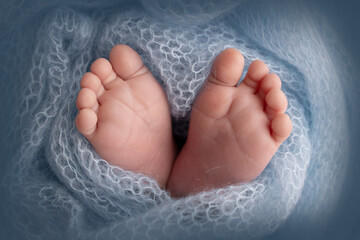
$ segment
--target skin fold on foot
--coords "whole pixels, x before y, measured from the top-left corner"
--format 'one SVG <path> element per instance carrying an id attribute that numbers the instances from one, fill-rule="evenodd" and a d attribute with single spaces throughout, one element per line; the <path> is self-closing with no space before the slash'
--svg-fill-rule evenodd
<path id="1" fill-rule="evenodd" d="M 191 115 L 188 137 L 186 142 L 175 163 L 167 186 L 172 196 L 178 197 L 208 189 L 216 188 L 231 184 L 250 181 L 257 177 L 265 168 L 279 147 L 290 135 L 292 128 L 292 124 L 288 115 L 284 113 L 287 107 L 287 98 L 281 90 L 281 81 L 277 75 L 270 73 L 267 65 L 258 60 L 252 62 L 243 81 L 237 86 L 243 70 L 244 59 L 241 53 L 235 49 L 226 49 L 216 57 L 206 83 L 195 101 Z"/>
<path id="2" fill-rule="evenodd" d="M 164 187 L 168 179 L 172 167 L 176 152 L 174 140 L 172 134 L 170 111 L 164 91 L 153 76 L 144 65 L 139 55 L 131 47 L 124 45 L 115 45 L 110 53 L 109 61 L 103 58 L 97 59 L 91 66 L 91 72 L 85 73 L 81 81 L 81 90 L 78 95 L 77 104 L 79 111 L 76 121 L 77 128 L 89 141 L 100 156 L 111 164 L 130 171 L 139 172 L 156 179 L 160 185 Z"/>

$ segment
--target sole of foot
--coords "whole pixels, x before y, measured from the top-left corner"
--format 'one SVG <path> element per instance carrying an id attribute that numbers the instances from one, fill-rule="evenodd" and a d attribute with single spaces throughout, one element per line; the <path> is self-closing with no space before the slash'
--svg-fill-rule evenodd
<path id="1" fill-rule="evenodd" d="M 285 112 L 287 105 L 287 98 L 281 90 L 281 82 L 279 77 L 275 74 L 270 73 L 266 64 L 258 60 L 252 62 L 243 81 L 238 85 L 239 80 L 242 74 L 244 63 L 244 59 L 241 53 L 235 49 L 226 49 L 216 57 L 210 74 L 202 90 L 197 97 L 192 110 L 188 136 L 187 140 L 174 165 L 168 184 L 168 188 L 172 195 L 176 197 L 183 196 L 205 190 L 253 180 L 263 171 L 279 147 L 290 135 L 292 128 L 292 124 L 289 117 Z"/>
<path id="2" fill-rule="evenodd" d="M 86 137 L 100 156 L 112 165 L 120 167 L 126 170 L 142 173 L 156 179 L 161 186 L 166 185 L 176 153 L 174 140 L 172 136 L 171 118 L 169 108 L 165 94 L 160 85 L 142 62 L 141 58 L 131 47 L 124 45 L 115 45 L 110 53 L 109 61 L 103 58 L 97 59 L 91 66 L 91 72 L 85 73 L 80 84 L 82 88 L 78 95 L 77 104 L 79 111 L 76 121 L 76 125 L 80 133 Z"/>

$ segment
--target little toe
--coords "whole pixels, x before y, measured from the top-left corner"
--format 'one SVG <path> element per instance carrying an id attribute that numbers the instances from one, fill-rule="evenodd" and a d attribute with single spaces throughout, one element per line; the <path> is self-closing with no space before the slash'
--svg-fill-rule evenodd
<path id="1" fill-rule="evenodd" d="M 87 108 L 80 110 L 79 114 L 77 115 L 75 123 L 80 133 L 84 135 L 85 137 L 90 138 L 92 137 L 96 129 L 97 121 L 97 117 L 96 113 L 92 110 Z"/>
<path id="2" fill-rule="evenodd" d="M 117 77 L 115 72 L 114 71 L 112 66 L 109 61 L 103 58 L 100 58 L 93 62 L 93 63 L 90 68 L 91 72 L 98 76 L 98 77 L 101 81 L 105 89 L 108 89 L 109 84 L 115 80 L 116 80 Z"/>
<path id="3" fill-rule="evenodd" d="M 119 77 L 124 80 L 131 79 L 144 74 L 149 73 L 141 58 L 137 52 L 130 47 L 126 45 L 119 44 L 113 47 L 110 53 L 109 58 L 114 70 Z"/>
<path id="4" fill-rule="evenodd" d="M 281 89 L 281 81 L 277 74 L 271 73 L 267 75 L 266 75 L 261 82 L 261 84 L 259 92 L 259 96 L 264 100 L 266 95 L 270 90 L 275 89 Z"/>
<path id="5" fill-rule="evenodd" d="M 239 86 L 240 87 L 244 87 L 248 88 L 251 92 L 255 93 L 259 90 L 259 86 L 261 82 L 261 81 L 269 72 L 267 65 L 263 62 L 259 60 L 254 60 L 250 65 L 247 73 L 244 79 Z"/>
<path id="6" fill-rule="evenodd" d="M 292 130 L 292 126 L 293 127 L 289 116 L 288 115 L 284 113 L 280 113 L 272 120 L 271 127 L 271 132 L 272 136 L 274 139 L 279 145 L 288 138 Z"/>
<path id="7" fill-rule="evenodd" d="M 83 75 L 83 76 L 80 83 L 81 88 L 88 88 L 95 92 L 97 97 L 100 97 L 105 90 L 102 84 L 101 85 L 101 80 L 94 74 L 90 72 L 88 72 Z"/>
<path id="8" fill-rule="evenodd" d="M 266 107 L 265 109 L 269 119 L 272 119 L 280 113 L 284 113 L 286 109 L 288 104 L 287 99 L 284 93 L 279 89 L 272 89 L 267 93 L 265 97 Z"/>
<path id="9" fill-rule="evenodd" d="M 81 89 L 78 95 L 76 103 L 78 109 L 81 110 L 87 108 L 94 110 L 96 112 L 97 112 L 98 106 L 97 97 L 94 91 L 88 88 L 85 88 Z"/>

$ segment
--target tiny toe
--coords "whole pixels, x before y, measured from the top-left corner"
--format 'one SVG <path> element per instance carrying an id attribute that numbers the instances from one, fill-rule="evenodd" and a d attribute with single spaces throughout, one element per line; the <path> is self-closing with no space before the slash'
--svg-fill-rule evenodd
<path id="1" fill-rule="evenodd" d="M 80 111 L 76 118 L 76 120 L 75 122 L 78 129 L 80 133 L 84 135 L 85 137 L 89 138 L 92 136 L 96 129 L 97 120 L 97 116 L 95 112 L 92 110 L 87 108 L 80 110 Z"/>
<path id="2" fill-rule="evenodd" d="M 93 63 L 90 68 L 91 72 L 98 76 L 105 88 L 106 89 L 108 84 L 109 84 L 114 81 L 117 77 L 116 74 L 113 69 L 112 66 L 109 61 L 103 58 L 100 58 L 93 62 Z"/>
<path id="3" fill-rule="evenodd" d="M 261 84 L 259 92 L 261 98 L 264 99 L 266 94 L 271 90 L 274 89 L 281 89 L 281 81 L 277 74 L 271 73 L 267 75 L 266 75 L 261 82 Z"/>
<path id="4" fill-rule="evenodd" d="M 271 130 L 272 135 L 276 142 L 280 144 L 288 138 L 292 130 L 292 124 L 290 118 L 287 114 L 283 113 L 282 113 L 280 114 L 279 114 L 272 120 L 271 127 L 272 132 Z"/>
<path id="5" fill-rule="evenodd" d="M 102 84 L 101 85 L 101 80 L 94 74 L 90 72 L 86 72 L 88 73 L 85 73 L 81 80 L 80 84 L 81 88 L 88 88 L 92 90 L 96 93 L 97 97 L 101 96 L 104 91 L 104 88 Z"/>
<path id="6" fill-rule="evenodd" d="M 110 53 L 109 59 L 116 73 L 121 79 L 126 80 L 142 75 L 149 72 L 147 69 L 138 53 L 130 47 L 126 45 L 119 44 L 113 47 Z"/>
<path id="7" fill-rule="evenodd" d="M 81 110 L 87 108 L 92 109 L 95 111 L 97 111 L 98 105 L 96 94 L 95 95 L 94 91 L 88 88 L 84 88 L 82 89 L 81 89 L 78 95 L 76 103 L 78 109 Z"/>
<path id="8" fill-rule="evenodd" d="M 284 93 L 279 89 L 273 89 L 265 96 L 266 106 L 266 111 L 268 115 L 269 118 L 271 119 L 277 115 L 277 114 L 285 112 L 286 109 L 288 104 L 287 99 Z"/>
<path id="9" fill-rule="evenodd" d="M 244 86 L 244 85 L 248 87 L 251 91 L 255 93 L 258 91 L 260 82 L 269 72 L 267 65 L 263 62 L 259 60 L 254 60 L 250 65 L 247 73 L 244 79 L 240 85 Z"/>
<path id="10" fill-rule="evenodd" d="M 228 48 L 221 52 L 216 58 L 212 66 L 211 72 L 208 78 L 208 81 L 217 85 L 224 86 L 228 86 L 232 87 L 236 86 L 239 81 L 242 74 L 244 63 L 244 58 L 242 54 L 236 49 L 232 48 Z"/>

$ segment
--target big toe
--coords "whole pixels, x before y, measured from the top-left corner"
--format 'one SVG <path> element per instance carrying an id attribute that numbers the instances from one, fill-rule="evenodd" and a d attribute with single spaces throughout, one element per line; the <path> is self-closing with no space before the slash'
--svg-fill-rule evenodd
<path id="1" fill-rule="evenodd" d="M 121 79 L 126 80 L 142 75 L 148 72 L 148 71 L 138 53 L 130 47 L 126 45 L 119 44 L 113 47 L 110 53 L 109 59 L 112 65 L 115 72 Z"/>
<path id="2" fill-rule="evenodd" d="M 244 63 L 244 58 L 242 54 L 238 50 L 233 48 L 229 48 L 220 53 L 216 58 L 214 62 L 209 76 L 208 81 L 216 85 L 233 87 L 237 85 L 242 74 Z"/>
<path id="3" fill-rule="evenodd" d="M 213 62 L 212 68 L 204 87 L 197 98 L 193 109 L 198 110 L 207 116 L 216 119 L 225 115 L 231 105 L 233 93 L 235 92 L 236 86 L 239 81 L 242 74 L 244 63 L 244 57 L 239 51 L 233 48 L 229 48 L 220 53 Z"/>

